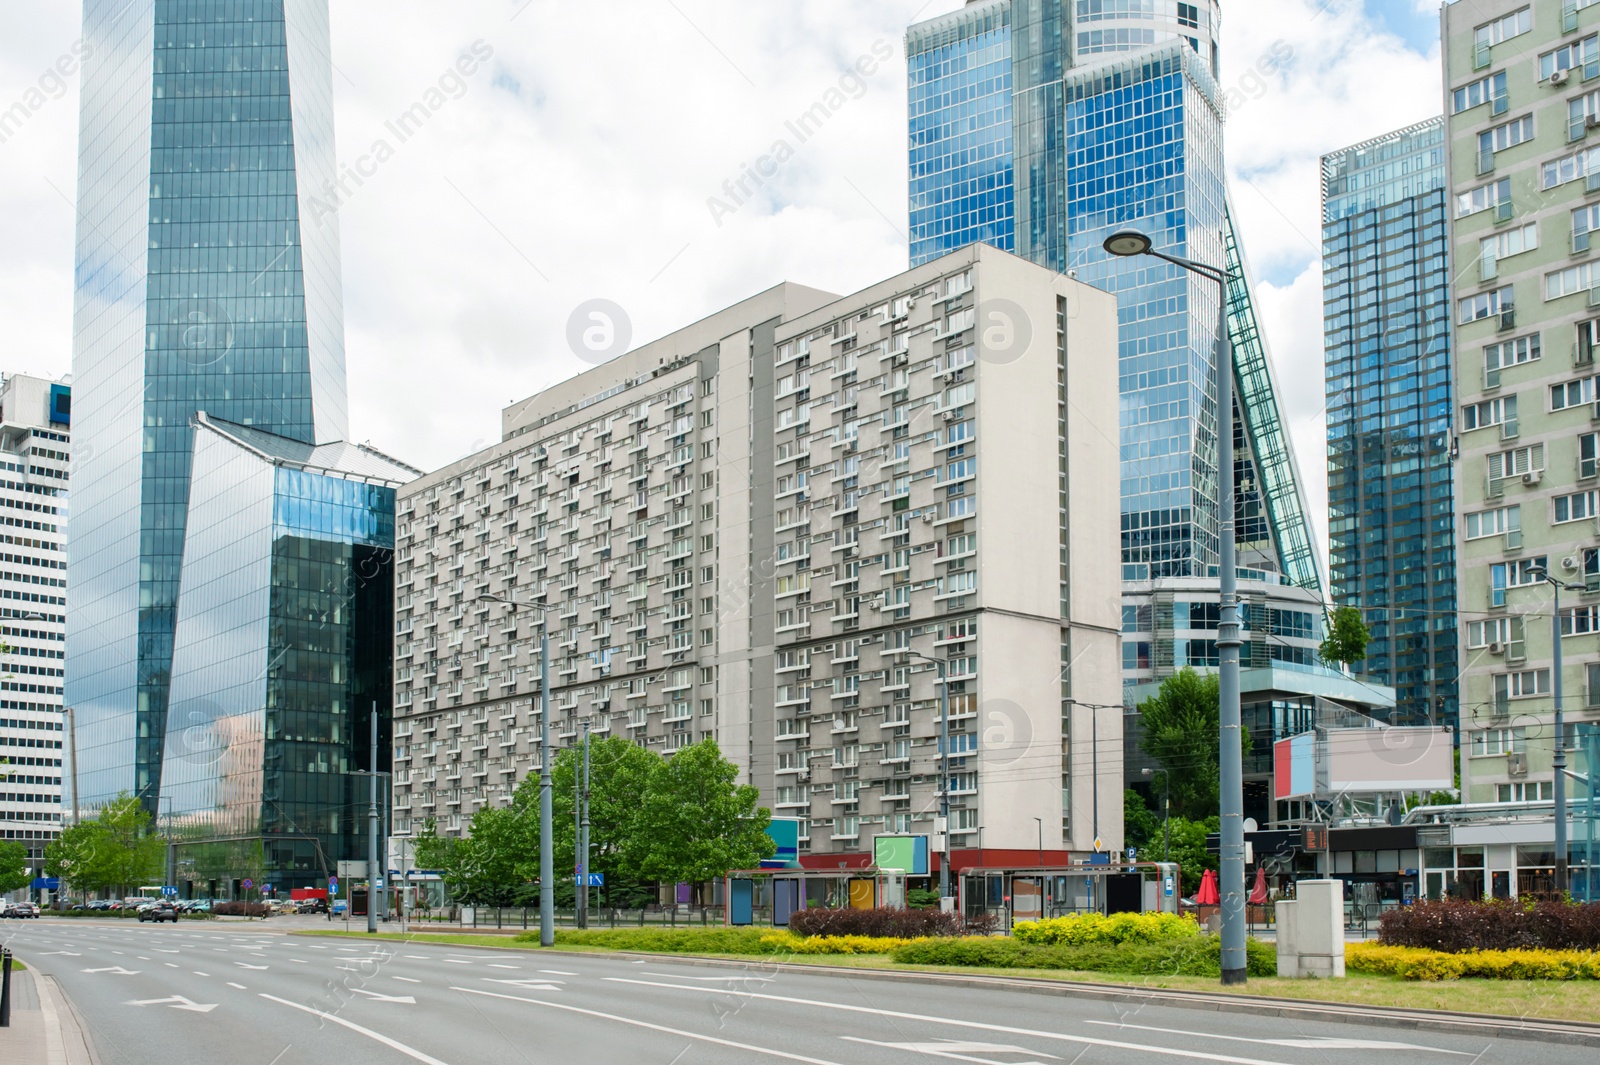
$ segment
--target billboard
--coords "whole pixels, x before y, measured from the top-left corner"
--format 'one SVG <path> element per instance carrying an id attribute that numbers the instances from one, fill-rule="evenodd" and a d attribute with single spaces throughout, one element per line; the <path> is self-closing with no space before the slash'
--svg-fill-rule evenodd
<path id="1" fill-rule="evenodd" d="M 874 865 L 880 870 L 901 872 L 907 875 L 924 876 L 929 874 L 929 838 L 925 835 L 910 836 L 877 836 L 874 840 Z"/>
<path id="2" fill-rule="evenodd" d="M 776 850 L 772 858 L 763 860 L 761 864 L 761 868 L 798 868 L 799 826 L 799 819 L 774 817 L 770 819 L 766 832 L 776 845 Z"/>
<path id="3" fill-rule="evenodd" d="M 1453 736 L 1447 727 L 1392 727 L 1374 728 L 1329 728 L 1305 733 L 1274 743 L 1274 798 L 1287 799 L 1400 792 L 1427 792 L 1454 788 Z"/>

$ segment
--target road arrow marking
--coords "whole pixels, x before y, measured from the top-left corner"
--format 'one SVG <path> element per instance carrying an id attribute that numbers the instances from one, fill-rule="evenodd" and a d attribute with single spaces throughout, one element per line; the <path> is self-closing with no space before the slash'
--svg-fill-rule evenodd
<path id="1" fill-rule="evenodd" d="M 563 981 L 553 981 L 536 978 L 514 979 L 507 979 L 485 978 L 489 982 L 504 984 L 526 990 L 557 991 L 563 990 L 559 985 Z"/>
<path id="2" fill-rule="evenodd" d="M 127 1005 L 143 1007 L 165 1005 L 177 1009 L 194 1012 L 207 1013 L 216 1008 L 217 1004 L 200 1004 L 181 996 L 175 995 L 167 998 L 151 1000 L 138 1000 L 125 1003 Z"/>
<path id="3" fill-rule="evenodd" d="M 350 988 L 353 992 L 367 996 L 378 1001 L 408 1004 L 416 1004 L 414 996 L 390 996 L 358 988 Z"/>
<path id="4" fill-rule="evenodd" d="M 94 974 L 103 973 L 110 973 L 120 975 L 138 975 L 138 971 L 131 971 L 119 966 L 105 968 L 89 969 L 82 970 L 82 972 Z"/>
<path id="5" fill-rule="evenodd" d="M 1038 1059 L 1061 1060 L 1058 1056 L 1037 1052 L 1019 1046 L 981 1042 L 951 1040 L 947 1041 L 892 1043 L 842 1035 L 843 1040 L 954 1060 L 978 1063 L 982 1065 L 1043 1065 Z M 1000 1062 L 992 1058 L 971 1056 L 979 1052 L 1031 1055 L 1033 1060 L 1013 1063 Z"/>
<path id="6" fill-rule="evenodd" d="M 1474 1056 L 1469 1053 L 1422 1045 L 1388 1041 L 1329 1037 L 1315 1037 L 1292 1039 L 1252 1038 L 1094 1020 L 1088 1020 L 1087 1024 L 1167 1034 L 1179 1034 L 1192 1037 L 1302 1049 L 1339 1050 L 1403 1050 L 1422 1051 L 1461 1056 Z"/>

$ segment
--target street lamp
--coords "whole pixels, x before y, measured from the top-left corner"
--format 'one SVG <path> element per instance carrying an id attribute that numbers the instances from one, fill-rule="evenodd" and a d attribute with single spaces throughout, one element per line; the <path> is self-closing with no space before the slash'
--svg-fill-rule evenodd
<path id="1" fill-rule="evenodd" d="M 1233 434 L 1233 356 L 1228 324 L 1228 271 L 1155 250 L 1150 237 L 1136 230 L 1124 230 L 1111 234 L 1103 243 L 1104 251 L 1118 257 L 1152 256 L 1219 284 L 1216 430 L 1218 445 L 1220 612 L 1217 645 L 1219 653 L 1219 751 L 1221 826 L 1220 879 L 1222 922 L 1221 982 L 1225 985 L 1243 985 L 1247 979 L 1244 913 L 1245 894 L 1241 720 L 1239 680 L 1240 647 L 1235 556 L 1235 512 Z"/>
<path id="2" fill-rule="evenodd" d="M 1553 591 L 1552 633 L 1553 649 L 1553 687 L 1555 744 L 1553 764 L 1554 781 L 1553 790 L 1555 829 L 1555 891 L 1564 897 L 1569 888 L 1569 862 L 1565 778 L 1567 767 L 1565 751 L 1563 691 L 1563 656 L 1559 594 L 1562 589 L 1582 591 L 1586 586 L 1559 580 L 1549 573 L 1547 566 L 1529 566 L 1529 573 L 1537 579 L 1549 584 Z"/>
<path id="3" fill-rule="evenodd" d="M 1170 772 L 1163 770 L 1162 777 L 1164 786 L 1163 807 L 1163 846 L 1162 861 L 1169 861 L 1170 849 Z M 1153 777 L 1155 770 L 1149 767 L 1141 769 L 1141 775 L 1147 777 Z"/>
<path id="4" fill-rule="evenodd" d="M 541 762 L 540 786 L 540 946 L 549 947 L 554 945 L 554 879 L 552 837 L 552 787 L 549 730 L 548 638 L 544 607 L 518 603 L 508 597 L 480 594 L 475 601 L 496 603 L 509 607 L 514 617 L 520 608 L 538 611 L 540 630 L 540 740 Z"/>
<path id="5" fill-rule="evenodd" d="M 1073 699 L 1066 699 L 1065 703 L 1091 710 L 1091 755 L 1092 769 L 1091 773 L 1092 791 L 1092 824 L 1096 853 L 1101 849 L 1102 843 L 1098 819 L 1099 806 L 1098 801 L 1098 721 L 1092 713 L 1104 710 L 1113 710 L 1122 711 L 1125 707 L 1114 704 L 1092 704 Z"/>
<path id="6" fill-rule="evenodd" d="M 941 899 L 950 898 L 949 869 L 952 849 L 950 842 L 948 762 L 949 756 L 948 706 L 948 679 L 946 662 L 907 647 L 899 649 L 902 653 L 934 664 L 937 668 L 940 682 L 940 776 L 939 790 L 943 851 L 941 860 L 940 889 Z"/>

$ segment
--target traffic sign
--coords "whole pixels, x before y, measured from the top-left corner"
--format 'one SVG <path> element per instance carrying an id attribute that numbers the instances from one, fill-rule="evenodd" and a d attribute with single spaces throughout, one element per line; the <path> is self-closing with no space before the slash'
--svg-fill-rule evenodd
<path id="1" fill-rule="evenodd" d="M 339 881 L 337 876 L 328 876 L 328 889 L 336 893 L 339 885 Z"/>
<path id="2" fill-rule="evenodd" d="M 1104 845 L 1102 839 L 1097 836 L 1093 842 L 1094 851 L 1098 853 L 1104 850 Z"/>
<path id="3" fill-rule="evenodd" d="M 588 873 L 587 878 L 589 887 L 604 887 L 604 873 Z M 581 882 L 579 876 L 575 873 L 574 878 L 575 884 Z"/>
<path id="4" fill-rule="evenodd" d="M 163 897 L 175 897 L 178 893 L 178 889 L 174 886 L 163 886 L 161 890 Z"/>
<path id="5" fill-rule="evenodd" d="M 378 878 L 374 885 L 376 889 L 383 889 L 385 885 L 384 879 Z"/>
<path id="6" fill-rule="evenodd" d="M 242 881 L 242 887 L 246 890 L 251 890 L 254 886 L 252 879 L 247 878 Z"/>
<path id="7" fill-rule="evenodd" d="M 1137 848 L 1131 846 L 1126 849 L 1126 857 L 1129 862 L 1135 862 L 1137 859 Z"/>
<path id="8" fill-rule="evenodd" d="M 262 890 L 266 893 L 274 893 L 274 887 L 271 883 L 264 885 Z"/>

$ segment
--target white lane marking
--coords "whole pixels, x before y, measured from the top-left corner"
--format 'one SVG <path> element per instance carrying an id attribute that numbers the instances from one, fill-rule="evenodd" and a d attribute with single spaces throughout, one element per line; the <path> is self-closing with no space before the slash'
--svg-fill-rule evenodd
<path id="1" fill-rule="evenodd" d="M 163 964 L 168 967 L 177 968 L 180 966 L 174 963 L 167 962 Z"/>
<path id="2" fill-rule="evenodd" d="M 981 1065 L 1043 1065 L 1038 1061 L 1008 1063 L 971 1055 L 980 1051 L 1028 1055 L 1033 1058 L 1047 1058 L 1053 1060 L 1061 1060 L 1058 1056 L 1030 1050 L 1021 1046 L 1002 1044 L 964 1041 L 942 1041 L 922 1043 L 894 1043 L 849 1036 L 840 1036 L 846 1041 L 907 1051 L 930 1056 L 977 1063 Z"/>
<path id="3" fill-rule="evenodd" d="M 77 957 L 81 956 L 80 953 L 65 950 L 45 952 L 38 956 L 44 956 L 63 955 Z"/>
<path id="4" fill-rule="evenodd" d="M 245 968 L 251 970 L 263 971 L 269 969 L 270 965 L 257 965 L 240 962 L 235 962 L 236 966 Z"/>
<path id="5" fill-rule="evenodd" d="M 523 990 L 544 991 L 559 991 L 564 990 L 559 985 L 562 981 L 549 981 L 536 978 L 522 979 L 485 978 L 487 982 L 493 982 L 516 987 Z"/>
<path id="6" fill-rule="evenodd" d="M 447 1065 L 444 1062 L 382 1034 L 354 1023 L 336 1015 L 262 992 L 261 997 L 298 1010 L 309 1013 L 357 1032 L 428 1065 Z"/>
<path id="7" fill-rule="evenodd" d="M 142 1007 L 164 1005 L 177 1009 L 194 1012 L 207 1013 L 216 1008 L 217 1004 L 200 1004 L 181 996 L 175 995 L 170 997 L 161 999 L 128 1001 L 126 1005 Z"/>
<path id="8" fill-rule="evenodd" d="M 326 945 L 312 945 L 308 945 L 312 949 L 322 949 L 324 950 L 329 949 Z"/>
<path id="9" fill-rule="evenodd" d="M 745 981 L 770 982 L 776 978 L 772 977 L 746 975 L 726 976 L 680 976 L 675 974 L 645 972 L 640 975 L 656 976 L 671 979 L 677 979 L 712 982 L 721 981 Z"/>
<path id="10" fill-rule="evenodd" d="M 193 975 L 209 978 L 209 974 L 199 971 L 193 971 Z"/>
<path id="11" fill-rule="evenodd" d="M 416 1004 L 414 996 L 390 996 L 360 988 L 350 988 L 353 992 L 364 995 L 378 1001 L 408 1004 Z"/>
<path id="12" fill-rule="evenodd" d="M 452 958 L 444 959 L 449 963 L 469 965 L 474 963 L 470 961 Z"/>
<path id="13" fill-rule="evenodd" d="M 415 960 L 429 960 L 428 956 L 405 955 L 404 957 L 408 959 Z"/>
<path id="14" fill-rule="evenodd" d="M 138 956 L 138 960 L 147 961 L 151 960 L 148 956 Z"/>
<path id="15" fill-rule="evenodd" d="M 82 972 L 91 974 L 108 973 L 119 975 L 138 975 L 138 971 L 131 971 L 119 966 L 82 970 Z"/>
<path id="16" fill-rule="evenodd" d="M 575 976 L 579 975 L 578 973 L 558 970 L 540 969 L 539 972 L 552 975 L 571 976 Z"/>
<path id="17" fill-rule="evenodd" d="M 954 1019 L 817 1000 L 725 988 L 708 988 L 623 978 L 609 977 L 603 979 L 609 982 L 658 987 L 701 994 L 732 995 L 919 1022 L 1067 1042 L 1080 1045 L 1126 1050 L 1147 1054 L 1223 1063 L 1227 1065 L 1287 1065 L 1287 1063 L 1151 1045 L 1130 1043 L 980 1022 Z"/>
<path id="18" fill-rule="evenodd" d="M 398 981 L 407 982 L 420 985 L 421 981 L 417 979 L 400 976 L 395 976 L 392 978 Z"/>
<path id="19" fill-rule="evenodd" d="M 490 963 L 489 967 L 512 970 L 519 970 L 520 966 L 496 963 Z"/>
<path id="20" fill-rule="evenodd" d="M 182 952 L 177 949 L 154 948 L 157 952 L 177 954 Z"/>
<path id="21" fill-rule="evenodd" d="M 304 959 L 291 958 L 290 961 L 294 963 L 303 964 L 310 964 Z"/>
<path id="22" fill-rule="evenodd" d="M 244 985 L 233 982 L 228 982 L 227 985 L 232 988 L 243 990 L 247 989 Z"/>
<path id="23" fill-rule="evenodd" d="M 1414 1050 L 1462 1056 L 1474 1056 L 1467 1052 L 1454 1051 L 1423 1045 L 1397 1042 L 1333 1037 L 1310 1037 L 1298 1039 L 1275 1039 L 1253 1038 L 1096 1020 L 1086 1020 L 1085 1024 L 1220 1040 L 1303 1049 L 1348 1050 Z"/>
<path id="24" fill-rule="evenodd" d="M 452 990 L 557 1009 L 608 1020 L 653 1031 L 802 1063 L 809 1065 L 839 1065 L 839 1063 L 745 1043 L 736 1042 L 698 1033 L 676 1029 L 622 1016 L 582 1008 L 566 1004 L 530 999 L 467 988 L 453 987 Z"/>

